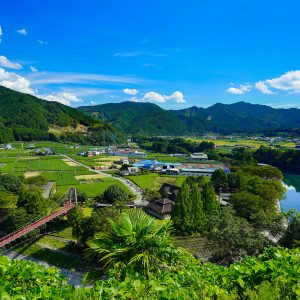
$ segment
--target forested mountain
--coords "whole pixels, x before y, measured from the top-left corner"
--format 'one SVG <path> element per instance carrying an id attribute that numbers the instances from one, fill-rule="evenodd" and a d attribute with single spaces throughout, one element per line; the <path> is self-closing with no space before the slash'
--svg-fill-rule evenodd
<path id="1" fill-rule="evenodd" d="M 179 110 L 165 110 L 154 104 L 148 103 L 123 102 L 123 103 L 106 104 L 93 106 L 79 107 L 80 110 L 89 114 L 99 119 L 112 124 L 124 132 L 134 134 L 165 135 L 200 134 L 209 131 L 220 133 L 249 132 L 259 132 L 273 130 L 283 130 L 300 129 L 300 109 L 293 108 L 289 109 L 277 109 L 264 105 L 259 105 L 242 102 L 231 104 L 224 104 L 218 103 L 210 107 L 206 108 L 193 107 Z"/>
<path id="2" fill-rule="evenodd" d="M 187 125 L 171 113 L 154 104 L 150 103 L 123 102 L 121 103 L 112 103 L 93 106 L 79 107 L 78 110 L 85 112 L 102 121 L 111 123 L 119 129 L 130 134 L 151 134 L 155 135 L 164 134 L 183 134 L 187 132 Z"/>
<path id="3" fill-rule="evenodd" d="M 122 139 L 122 134 L 109 124 L 105 124 L 99 120 L 97 120 L 75 109 L 56 102 L 51 102 L 39 99 L 31 95 L 17 92 L 0 86 L 0 143 L 10 142 L 16 140 L 21 140 L 25 141 L 53 139 L 72 140 L 78 142 L 85 141 L 92 144 L 102 142 L 104 139 L 111 142 Z"/>

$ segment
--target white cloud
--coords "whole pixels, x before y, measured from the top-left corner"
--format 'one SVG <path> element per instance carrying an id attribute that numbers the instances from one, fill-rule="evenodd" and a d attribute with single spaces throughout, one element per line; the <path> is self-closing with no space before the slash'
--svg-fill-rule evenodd
<path id="1" fill-rule="evenodd" d="M 41 45 L 46 45 L 49 43 L 47 41 L 39 40 L 36 41 Z"/>
<path id="2" fill-rule="evenodd" d="M 27 32 L 25 28 L 22 28 L 16 31 L 16 32 L 20 34 L 25 36 L 26 34 L 27 36 Z"/>
<path id="3" fill-rule="evenodd" d="M 233 94 L 242 94 L 245 92 L 243 91 L 239 88 L 231 87 L 227 89 L 226 92 Z"/>
<path id="4" fill-rule="evenodd" d="M 156 92 L 148 92 L 143 96 L 142 101 L 150 102 L 163 103 L 164 103 L 169 100 L 174 101 L 177 103 L 185 103 L 185 101 L 183 93 L 179 91 L 176 91 L 170 95 L 169 96 L 160 94 Z"/>
<path id="5" fill-rule="evenodd" d="M 97 103 L 94 101 L 90 101 L 91 106 L 92 105 L 96 105 Z"/>
<path id="6" fill-rule="evenodd" d="M 14 73 L 5 71 L 3 68 L 0 68 L 0 85 L 4 86 L 11 89 L 24 93 L 35 94 L 36 91 L 30 87 L 30 81 L 25 78 Z"/>
<path id="7" fill-rule="evenodd" d="M 119 57 L 134 57 L 144 55 L 144 56 L 159 57 L 165 57 L 169 54 L 167 53 L 159 53 L 149 52 L 137 51 L 133 51 L 131 52 L 119 52 L 114 54 L 114 56 Z"/>
<path id="8" fill-rule="evenodd" d="M 125 88 L 124 90 L 123 88 L 123 92 L 126 94 L 134 96 L 134 95 L 138 94 L 138 90 L 134 89 Z"/>
<path id="9" fill-rule="evenodd" d="M 66 88 L 62 88 L 62 90 L 63 92 L 72 93 L 76 94 L 78 97 L 82 97 L 98 95 L 108 94 L 112 92 L 113 92 L 113 90 L 98 88 L 92 88 L 86 87 L 88 88 L 82 87 L 76 87 L 72 88 L 68 87 Z"/>
<path id="10" fill-rule="evenodd" d="M 263 80 L 255 83 L 255 87 L 260 91 L 265 94 L 277 94 L 275 93 L 277 92 L 273 90 L 281 91 L 285 91 L 291 93 L 300 93 L 300 70 L 296 70 L 294 71 L 290 71 L 278 77 L 271 79 Z"/>
<path id="11" fill-rule="evenodd" d="M 83 102 L 83 100 L 77 97 L 74 93 L 69 93 L 63 92 L 61 93 L 60 93 L 52 95 L 53 94 L 45 95 L 37 95 L 37 97 L 50 101 L 53 101 L 61 103 L 67 105 L 72 105 L 73 102 L 79 103 L 77 102 Z"/>
<path id="12" fill-rule="evenodd" d="M 300 70 L 294 70 L 296 71 L 291 71 L 287 72 L 279 77 L 271 79 L 266 80 L 265 83 L 269 85 L 271 87 L 279 90 L 286 91 L 294 93 L 300 93 Z"/>
<path id="13" fill-rule="evenodd" d="M 2 67 L 14 69 L 21 69 L 22 67 L 23 66 L 18 63 L 16 63 L 12 62 L 4 56 L 0 56 L 0 66 Z"/>
<path id="14" fill-rule="evenodd" d="M 30 71 L 33 72 L 38 72 L 38 69 L 36 67 L 32 66 L 30 66 Z"/>
<path id="15" fill-rule="evenodd" d="M 167 99 L 167 96 L 154 92 L 148 92 L 143 96 L 143 100 L 147 102 L 147 101 L 152 102 L 165 103 Z"/>
<path id="16" fill-rule="evenodd" d="M 262 92 L 264 94 L 275 94 L 274 92 L 270 90 L 268 86 L 267 86 L 265 82 L 261 81 L 255 83 L 255 88 Z"/>
<path id="17" fill-rule="evenodd" d="M 226 91 L 227 92 L 233 94 L 243 94 L 247 92 L 251 91 L 252 87 L 250 84 L 242 84 L 244 85 L 240 85 L 239 88 L 233 87 L 228 88 Z"/>
<path id="18" fill-rule="evenodd" d="M 119 57 L 134 57 L 138 56 L 142 54 L 142 52 L 117 52 L 119 53 L 115 53 L 114 56 Z"/>
<path id="19" fill-rule="evenodd" d="M 142 81 L 141 79 L 135 77 L 125 76 L 117 76 L 97 74 L 81 73 L 69 73 L 47 72 L 39 72 L 35 73 L 30 73 L 29 78 L 33 84 L 52 84 L 71 83 L 94 84 L 101 82 L 124 83 L 138 83 Z"/>
<path id="20" fill-rule="evenodd" d="M 0 24 L 0 43 L 2 42 L 3 30 L 2 32 L 2 27 Z"/>

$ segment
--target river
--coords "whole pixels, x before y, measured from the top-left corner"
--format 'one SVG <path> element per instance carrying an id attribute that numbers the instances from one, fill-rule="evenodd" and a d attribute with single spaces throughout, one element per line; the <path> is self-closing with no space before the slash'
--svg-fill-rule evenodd
<path id="1" fill-rule="evenodd" d="M 287 189 L 286 196 L 286 198 L 280 202 L 280 205 L 283 212 L 285 212 L 293 208 L 298 210 L 300 213 L 300 175 L 289 174 L 285 173 L 284 176 L 284 183 Z"/>

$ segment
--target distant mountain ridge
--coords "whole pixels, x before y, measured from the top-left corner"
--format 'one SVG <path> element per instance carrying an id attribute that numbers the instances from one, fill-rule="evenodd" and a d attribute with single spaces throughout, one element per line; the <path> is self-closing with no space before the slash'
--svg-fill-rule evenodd
<path id="1" fill-rule="evenodd" d="M 55 139 L 62 135 L 66 139 L 78 142 L 85 141 L 92 144 L 102 142 L 104 137 L 112 142 L 117 140 L 123 136 L 119 131 L 109 124 L 105 124 L 101 121 L 93 118 L 83 113 L 76 109 L 67 106 L 57 102 L 52 102 L 40 99 L 31 95 L 22 93 L 0 86 L 0 143 L 10 142 L 16 140 L 21 140 L 25 141 Z M 53 131 L 50 130 L 54 127 Z"/>
<path id="2" fill-rule="evenodd" d="M 139 103 L 133 102 L 111 103 L 93 106 L 85 106 L 77 108 L 81 111 L 101 120 L 112 124 L 121 131 L 131 134 L 160 135 L 195 135 L 207 132 L 213 132 L 226 134 L 242 132 L 257 132 L 277 130 L 296 129 L 300 129 L 300 109 L 295 108 L 287 109 L 277 109 L 264 105 L 252 104 L 241 101 L 233 104 L 227 104 L 217 103 L 207 108 L 203 108 L 194 106 L 189 108 L 177 110 L 165 110 L 158 106 L 152 103 Z"/>

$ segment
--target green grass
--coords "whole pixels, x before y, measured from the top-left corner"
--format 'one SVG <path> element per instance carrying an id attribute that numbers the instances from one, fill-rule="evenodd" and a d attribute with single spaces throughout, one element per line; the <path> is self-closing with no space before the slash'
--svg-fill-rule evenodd
<path id="1" fill-rule="evenodd" d="M 128 176 L 126 177 L 128 178 L 143 189 L 150 189 L 159 190 L 161 186 L 165 183 L 168 183 L 180 187 L 187 177 L 185 176 L 174 176 L 160 175 L 157 173 L 151 173 L 146 175 Z"/>
<path id="2" fill-rule="evenodd" d="M 78 269 L 85 266 L 81 259 L 74 256 L 62 253 L 56 253 L 56 252 L 46 248 L 44 248 L 35 244 L 30 245 L 26 244 L 24 246 L 15 248 L 15 251 L 24 255 L 32 257 L 48 263 L 55 266 L 67 269 Z"/>
<path id="3" fill-rule="evenodd" d="M 105 178 L 101 178 L 101 181 L 97 182 L 89 183 L 83 183 L 76 185 L 72 185 L 58 186 L 57 190 L 62 193 L 66 192 L 69 188 L 74 187 L 75 187 L 86 193 L 88 197 L 92 198 L 103 193 L 108 187 L 114 184 L 116 184 L 122 187 L 123 188 L 130 194 L 130 192 L 126 186 L 125 186 L 119 181 L 113 178 L 109 177 Z"/>
<path id="4" fill-rule="evenodd" d="M 66 172 L 43 172 L 42 175 L 45 178 L 49 181 L 55 181 L 57 186 L 74 185 L 78 185 L 79 183 L 79 182 L 75 177 L 74 172 L 70 172 L 64 171 Z"/>
<path id="5" fill-rule="evenodd" d="M 72 236 L 72 229 L 69 225 L 65 216 L 64 219 L 61 220 L 60 223 L 55 225 L 55 230 L 51 232 L 51 235 L 60 237 L 71 240 L 75 240 L 74 239 Z"/>

